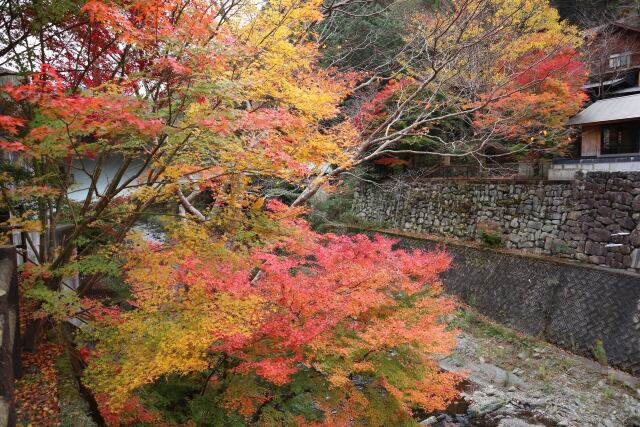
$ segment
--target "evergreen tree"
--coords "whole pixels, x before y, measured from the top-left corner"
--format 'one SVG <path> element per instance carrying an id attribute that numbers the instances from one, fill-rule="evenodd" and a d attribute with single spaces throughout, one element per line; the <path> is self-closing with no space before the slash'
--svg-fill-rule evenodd
<path id="1" fill-rule="evenodd" d="M 552 0 L 552 4 L 557 8 L 563 18 L 568 20 L 575 24 L 586 26 L 591 26 L 594 24 L 604 23 L 622 16 L 637 12 L 640 7 L 640 2 L 637 0 Z"/>

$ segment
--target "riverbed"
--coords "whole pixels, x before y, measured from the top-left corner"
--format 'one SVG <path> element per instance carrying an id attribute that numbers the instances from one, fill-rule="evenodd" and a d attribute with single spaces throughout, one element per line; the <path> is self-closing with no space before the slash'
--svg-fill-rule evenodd
<path id="1" fill-rule="evenodd" d="M 640 379 L 589 359 L 572 354 L 538 339 L 524 335 L 494 323 L 470 310 L 463 310 L 451 322 L 461 330 L 457 348 L 453 354 L 440 360 L 441 367 L 446 370 L 466 373 L 467 379 L 461 387 L 461 397 L 446 410 L 429 414 L 420 414 L 421 424 L 435 427 L 454 426 L 485 427 L 568 426 L 640 427 Z"/>

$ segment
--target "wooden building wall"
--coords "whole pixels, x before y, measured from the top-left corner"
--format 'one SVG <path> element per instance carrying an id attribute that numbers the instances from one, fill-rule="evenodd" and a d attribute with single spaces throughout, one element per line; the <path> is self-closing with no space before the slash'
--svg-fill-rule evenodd
<path id="1" fill-rule="evenodd" d="M 600 155 L 601 137 L 601 125 L 584 125 L 582 128 L 582 132 L 581 157 L 591 157 Z"/>

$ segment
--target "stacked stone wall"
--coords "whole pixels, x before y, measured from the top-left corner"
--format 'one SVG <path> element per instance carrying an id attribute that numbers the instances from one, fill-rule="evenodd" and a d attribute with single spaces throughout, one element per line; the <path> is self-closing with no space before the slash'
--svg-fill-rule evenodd
<path id="1" fill-rule="evenodd" d="M 640 272 L 640 172 L 625 173 L 591 173 L 573 182 L 527 181 L 500 182 L 492 181 L 448 181 L 442 180 L 415 182 L 370 184 L 360 187 L 354 195 L 353 212 L 363 220 L 395 229 L 457 238 L 462 240 L 479 239 L 482 226 L 499 229 L 504 247 L 528 252 L 578 260 L 587 263 Z"/>

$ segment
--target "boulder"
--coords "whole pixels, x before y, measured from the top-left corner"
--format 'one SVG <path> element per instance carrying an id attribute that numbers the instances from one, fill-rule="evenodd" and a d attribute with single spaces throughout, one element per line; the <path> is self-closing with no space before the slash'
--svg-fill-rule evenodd
<path id="1" fill-rule="evenodd" d="M 420 425 L 423 426 L 431 426 L 431 425 L 436 423 L 438 420 L 436 416 L 430 416 L 430 417 L 420 422 Z"/>
<path id="2" fill-rule="evenodd" d="M 506 418 L 499 421 L 498 427 L 544 427 L 544 425 L 540 424 L 533 424 L 523 420 L 514 418 Z"/>

